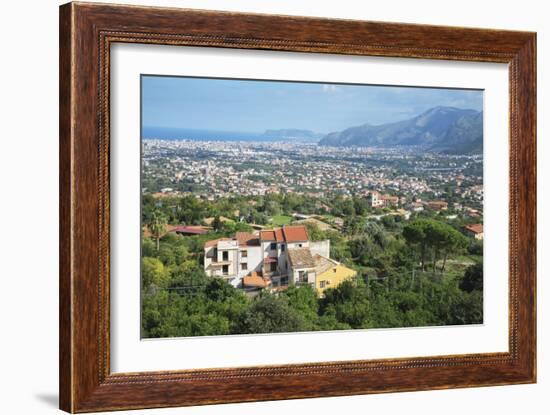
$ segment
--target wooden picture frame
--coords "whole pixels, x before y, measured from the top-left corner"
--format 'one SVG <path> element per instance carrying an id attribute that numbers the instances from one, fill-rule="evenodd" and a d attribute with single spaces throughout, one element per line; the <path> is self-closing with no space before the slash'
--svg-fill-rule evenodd
<path id="1" fill-rule="evenodd" d="M 69 412 L 83 412 L 253 401 L 527 383 L 535 382 L 536 376 L 536 33 L 282 16 L 98 4 L 70 3 L 60 7 L 60 408 Z M 109 299 L 109 197 L 109 78 L 110 46 L 116 42 L 340 54 L 505 63 L 509 65 L 510 189 L 509 352 L 395 359 L 295 364 L 277 366 L 136 373 L 110 373 Z"/>

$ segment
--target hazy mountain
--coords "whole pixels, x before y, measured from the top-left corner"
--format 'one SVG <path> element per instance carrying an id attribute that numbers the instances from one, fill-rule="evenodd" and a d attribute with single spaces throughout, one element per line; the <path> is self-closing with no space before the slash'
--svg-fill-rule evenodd
<path id="1" fill-rule="evenodd" d="M 298 129 L 268 129 L 263 134 L 266 138 L 276 140 L 292 140 L 292 139 L 300 141 L 316 142 L 320 140 L 324 135 L 310 130 Z"/>
<path id="2" fill-rule="evenodd" d="M 450 153 L 478 153 L 482 151 L 483 145 L 483 113 L 473 110 L 439 106 L 431 109 L 417 116 L 407 120 L 375 126 L 367 124 L 349 128 L 339 132 L 334 132 L 327 135 L 319 142 L 320 145 L 335 146 L 353 146 L 376 147 L 405 146 L 417 146 L 427 149 Z"/>

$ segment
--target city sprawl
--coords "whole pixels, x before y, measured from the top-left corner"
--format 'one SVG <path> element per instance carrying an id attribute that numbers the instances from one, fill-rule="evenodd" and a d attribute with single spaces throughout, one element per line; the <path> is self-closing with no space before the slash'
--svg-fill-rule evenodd
<path id="1" fill-rule="evenodd" d="M 143 141 L 143 192 L 159 195 L 192 194 L 197 197 L 210 199 L 239 196 L 260 196 L 269 193 L 299 193 L 321 198 L 338 195 L 348 197 L 376 191 L 398 196 L 402 205 L 412 204 L 418 199 L 425 201 L 445 199 L 453 201 L 458 209 L 465 207 L 476 211 L 482 209 L 483 197 L 482 174 L 483 160 L 481 155 L 448 155 L 437 153 L 427 153 L 412 149 L 386 149 L 318 146 L 313 144 L 274 142 L 165 140 L 152 139 Z"/>

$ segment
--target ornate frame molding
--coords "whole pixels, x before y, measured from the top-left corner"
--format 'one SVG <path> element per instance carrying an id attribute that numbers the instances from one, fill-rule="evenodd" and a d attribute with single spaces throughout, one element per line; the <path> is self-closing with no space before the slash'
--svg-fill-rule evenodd
<path id="1" fill-rule="evenodd" d="M 536 217 L 535 206 L 536 38 L 533 33 L 259 15 L 77 3 L 70 3 L 60 8 L 60 206 L 60 407 L 66 411 L 77 412 L 322 396 L 535 382 L 535 233 Z M 109 214 L 109 89 L 110 45 L 117 42 L 273 50 L 509 63 L 510 69 L 510 294 L 509 352 L 417 358 L 315 363 L 274 366 L 136 373 L 110 373 L 109 300 L 110 227 Z M 256 392 L 253 398 L 246 393 L 252 386 Z"/>

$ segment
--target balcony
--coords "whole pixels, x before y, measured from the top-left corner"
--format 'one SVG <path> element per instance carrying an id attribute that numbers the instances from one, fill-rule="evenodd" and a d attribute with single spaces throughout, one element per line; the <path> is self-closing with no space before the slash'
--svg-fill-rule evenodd
<path id="1" fill-rule="evenodd" d="M 209 266 L 207 267 L 210 268 L 219 268 L 225 265 L 229 266 L 230 265 L 233 263 L 230 261 L 219 261 L 213 260 Z"/>

